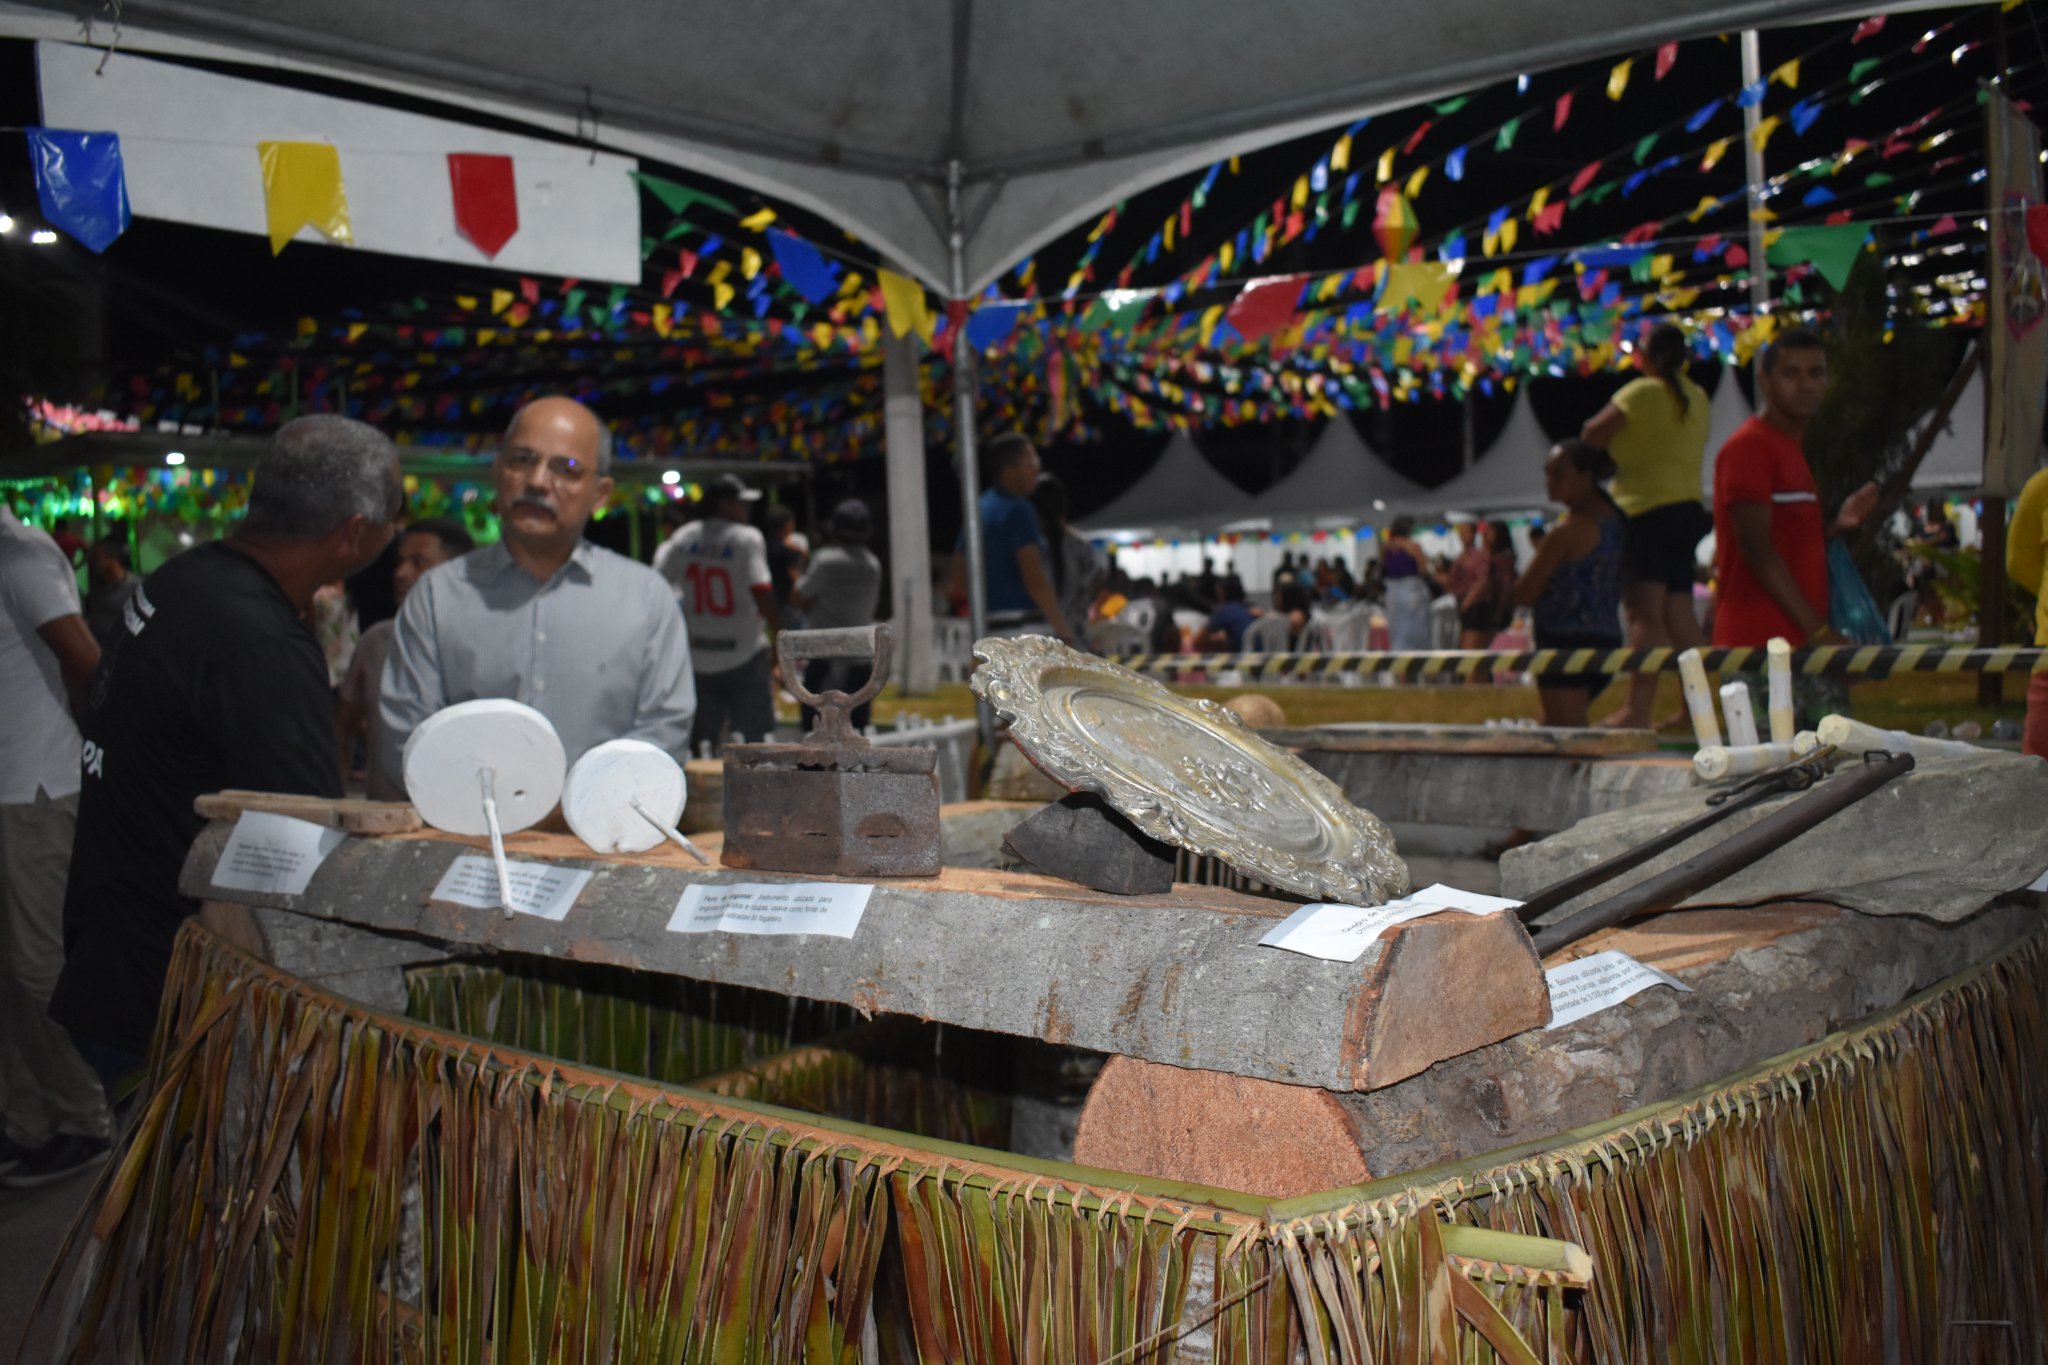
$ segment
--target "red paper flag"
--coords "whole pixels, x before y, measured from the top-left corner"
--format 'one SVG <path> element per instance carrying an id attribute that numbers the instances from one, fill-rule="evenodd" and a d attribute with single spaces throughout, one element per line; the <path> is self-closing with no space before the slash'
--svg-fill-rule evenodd
<path id="1" fill-rule="evenodd" d="M 1434 124 L 1432 120 L 1424 120 L 1411 134 L 1403 145 L 1403 151 L 1405 155 L 1412 155 L 1418 145 Z"/>
<path id="2" fill-rule="evenodd" d="M 1940 236 L 1957 230 L 1957 221 L 1953 215 L 1944 215 L 1928 229 L 1928 237 Z"/>
<path id="3" fill-rule="evenodd" d="M 539 301 L 540 288 L 538 280 L 522 277 L 519 283 L 520 293 L 529 305 L 537 305 Z"/>
<path id="4" fill-rule="evenodd" d="M 448 155 L 456 229 L 488 258 L 494 258 L 519 229 L 519 219 L 512 157 L 505 155 L 455 152 Z"/>
<path id="5" fill-rule="evenodd" d="M 1881 32 L 1886 22 L 1886 15 L 1875 15 L 1864 19 L 1858 24 L 1852 36 L 1852 45 L 1874 36 Z"/>
<path id="6" fill-rule="evenodd" d="M 1546 206 L 1532 221 L 1532 226 L 1538 235 L 1547 236 L 1557 231 L 1562 223 L 1566 208 L 1565 203 L 1560 201 Z"/>
<path id="7" fill-rule="evenodd" d="M 1575 196 L 1585 191 L 1593 182 L 1597 176 L 1603 163 L 1597 160 L 1582 168 L 1570 183 L 1569 193 Z"/>
<path id="8" fill-rule="evenodd" d="M 1248 343 L 1282 330 L 1294 320 L 1296 299 L 1302 289 L 1302 280 L 1297 276 L 1249 284 L 1230 305 L 1225 317 Z"/>
<path id="9" fill-rule="evenodd" d="M 1738 244 L 1730 244 L 1726 249 L 1723 256 L 1724 263 L 1731 268 L 1741 268 L 1749 264 L 1749 255 L 1746 249 Z"/>
<path id="10" fill-rule="evenodd" d="M 1566 92 L 1555 102 L 1553 131 L 1561 131 L 1570 117 L 1573 96 L 1571 92 Z"/>
<path id="11" fill-rule="evenodd" d="M 2026 229 L 2028 244 L 2034 255 L 2043 262 L 2048 262 L 2048 206 L 2036 205 L 2028 208 L 2026 212 Z"/>
<path id="12" fill-rule="evenodd" d="M 1658 47 L 1656 54 L 1654 72 L 1654 79 L 1660 81 L 1666 76 L 1673 67 L 1678 53 L 1678 44 L 1674 41 Z"/>

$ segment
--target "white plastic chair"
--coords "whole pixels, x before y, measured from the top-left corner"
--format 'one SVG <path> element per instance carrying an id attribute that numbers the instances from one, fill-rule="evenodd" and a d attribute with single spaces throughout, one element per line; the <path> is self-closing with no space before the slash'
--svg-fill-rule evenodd
<path id="1" fill-rule="evenodd" d="M 1242 639 L 1242 650 L 1248 653 L 1283 653 L 1288 649 L 1288 619 L 1282 614 L 1269 614 L 1257 618 L 1245 630 Z"/>
<path id="2" fill-rule="evenodd" d="M 937 617 L 933 619 L 934 641 L 934 678 L 949 678 L 955 682 L 964 682 L 972 666 L 972 652 L 971 624 L 967 620 L 955 617 Z"/>

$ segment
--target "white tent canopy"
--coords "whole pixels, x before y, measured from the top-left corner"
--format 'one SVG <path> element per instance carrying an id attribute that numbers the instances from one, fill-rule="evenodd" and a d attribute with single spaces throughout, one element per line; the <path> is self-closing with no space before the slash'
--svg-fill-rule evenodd
<path id="1" fill-rule="evenodd" d="M 565 6 L 554 0 L 126 0 L 110 17 L 99 0 L 16 0 L 0 9 L 0 35 L 81 40 L 90 17 L 95 41 L 338 75 L 590 137 L 601 145 L 690 167 L 824 213 L 946 293 L 973 292 L 1037 247 L 1131 192 L 1220 158 L 1374 111 L 1528 71 L 1678 39 L 1852 12 L 1837 0 L 1674 0 L 1648 9 L 1633 0 L 1450 0 L 1398 5 L 1315 0 L 1129 0 L 1109 6 L 1076 1 L 800 0 L 739 8 L 707 0 L 607 0 L 603 5 Z"/>
<path id="2" fill-rule="evenodd" d="M 1702 499 L 1711 507 L 1713 499 L 1713 484 L 1715 465 L 1720 448 L 1753 413 L 1742 394 L 1736 370 L 1725 366 L 1711 400 L 1707 443 L 1702 464 Z"/>
<path id="3" fill-rule="evenodd" d="M 1075 522 L 1077 529 L 1100 535 L 1122 532 L 1200 531 L 1238 518 L 1249 496 L 1209 464 L 1187 432 L 1176 430 L 1165 450 L 1143 477 L 1105 508 Z"/>
<path id="4" fill-rule="evenodd" d="M 1547 495 L 1542 471 L 1545 458 L 1554 443 L 1536 422 L 1525 385 L 1519 390 L 1509 420 L 1498 438 L 1463 473 L 1409 503 L 1407 510 L 1422 512 L 1460 511 L 1480 514 L 1535 510 L 1552 505 Z"/>
<path id="5" fill-rule="evenodd" d="M 1391 467 L 1360 438 L 1350 418 L 1341 413 L 1329 419 L 1303 462 L 1289 475 L 1256 497 L 1229 526 L 1260 523 L 1273 528 L 1351 524 L 1373 519 L 1389 506 L 1403 505 L 1426 495 L 1423 489 Z"/>
<path id="6" fill-rule="evenodd" d="M 1947 423 L 1914 473 L 1912 490 L 1976 489 L 1982 486 L 1985 448 L 1983 372 L 1976 369 L 1951 411 Z M 1915 440 L 1926 429 L 1923 421 L 1914 430 Z"/>

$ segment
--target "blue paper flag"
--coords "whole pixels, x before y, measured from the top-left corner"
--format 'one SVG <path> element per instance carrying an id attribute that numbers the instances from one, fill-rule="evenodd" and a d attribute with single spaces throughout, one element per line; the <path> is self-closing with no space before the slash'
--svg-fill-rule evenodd
<path id="1" fill-rule="evenodd" d="M 1736 105 L 1741 108 L 1750 108 L 1761 104 L 1765 96 L 1766 82 L 1759 81 L 1743 88 L 1736 98 Z"/>
<path id="2" fill-rule="evenodd" d="M 1800 101 L 1789 110 L 1787 116 L 1795 135 L 1804 135 L 1821 114 L 1822 107 L 1817 97 L 1810 97 Z"/>
<path id="3" fill-rule="evenodd" d="M 26 130 L 43 218 L 97 254 L 102 252 L 124 232 L 131 220 L 118 134 L 110 132 L 88 132 L 33 128 Z"/>
<path id="4" fill-rule="evenodd" d="M 1718 97 L 1694 112 L 1684 126 L 1687 133 L 1696 133 L 1710 121 L 1718 111 L 1723 101 Z"/>
<path id="5" fill-rule="evenodd" d="M 1533 286 L 1543 280 L 1556 265 L 1559 258 L 1555 256 L 1547 256 L 1530 261 L 1524 266 L 1521 277 L 1523 286 Z"/>
<path id="6" fill-rule="evenodd" d="M 969 315 L 966 325 L 966 337 L 971 348 L 980 351 L 1006 340 L 1014 329 L 1023 309 L 1021 302 L 997 305 L 983 305 Z"/>
<path id="7" fill-rule="evenodd" d="M 1466 148 L 1460 147 L 1451 152 L 1446 158 L 1444 166 L 1446 176 L 1453 181 L 1461 181 L 1464 177 Z"/>
<path id="8" fill-rule="evenodd" d="M 808 302 L 815 304 L 823 302 L 836 292 L 836 281 L 831 269 L 813 245 L 792 233 L 784 231 L 774 231 L 767 234 L 775 258 L 785 281 Z"/>

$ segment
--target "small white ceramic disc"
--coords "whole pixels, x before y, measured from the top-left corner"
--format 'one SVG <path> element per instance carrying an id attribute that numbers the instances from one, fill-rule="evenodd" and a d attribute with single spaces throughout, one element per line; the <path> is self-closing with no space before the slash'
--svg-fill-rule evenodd
<path id="1" fill-rule="evenodd" d="M 416 727 L 403 748 L 403 777 L 409 798 L 426 824 L 451 833 L 477 836 L 487 833 L 478 773 L 490 768 L 501 829 L 507 833 L 527 829 L 546 817 L 561 797 L 566 766 L 564 747 L 551 723 L 538 711 L 509 699 L 479 699 L 444 708 Z"/>
<path id="2" fill-rule="evenodd" d="M 683 770 L 668 752 L 644 740 L 620 739 L 603 743 L 585 753 L 569 772 L 562 798 L 564 817 L 577 836 L 598 853 L 645 851 L 665 842 L 665 834 L 634 809 L 636 801 L 649 814 L 673 828 L 686 806 L 686 785 Z"/>

